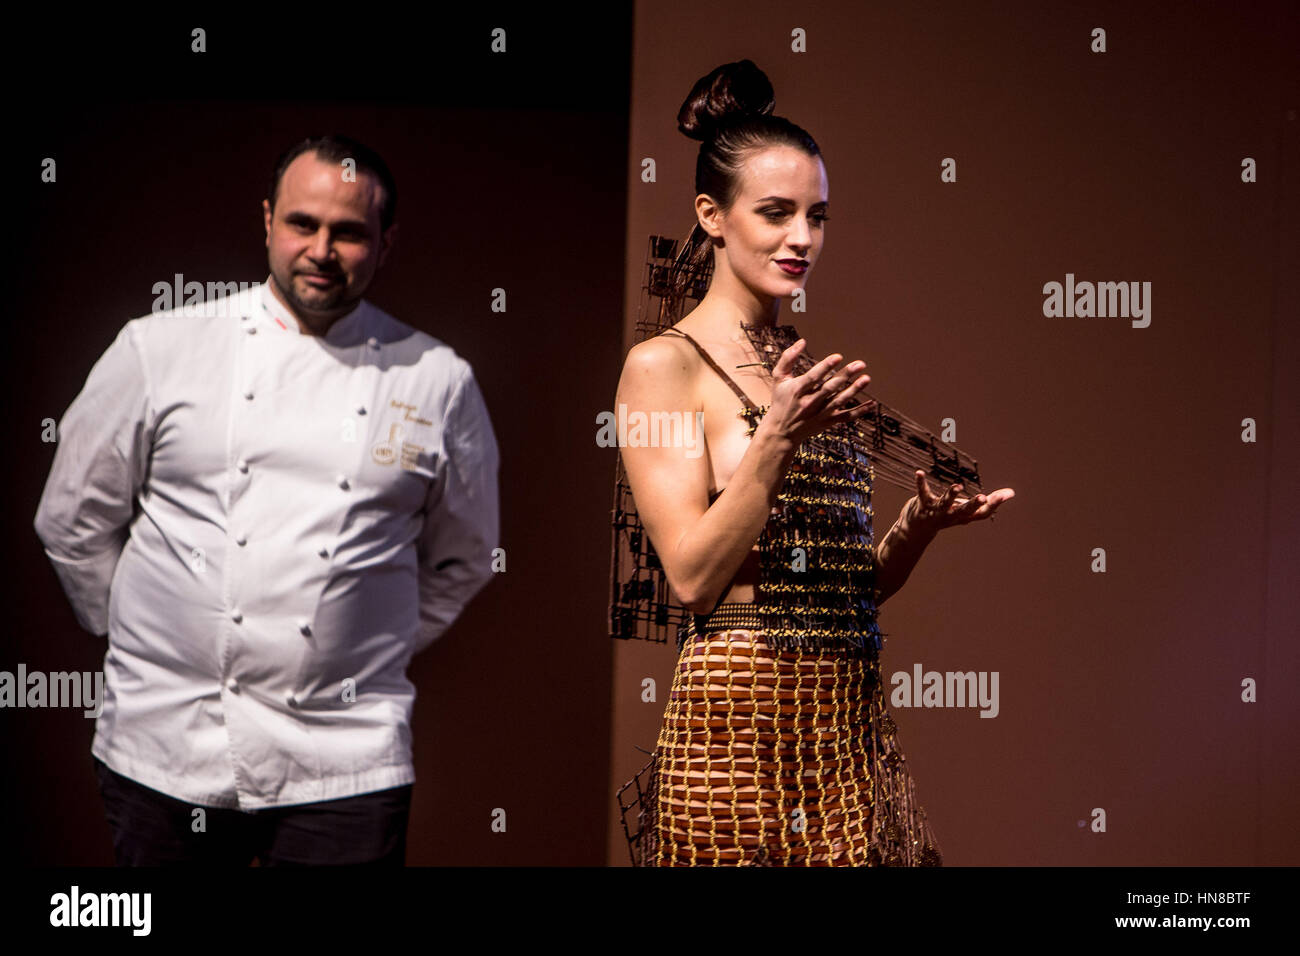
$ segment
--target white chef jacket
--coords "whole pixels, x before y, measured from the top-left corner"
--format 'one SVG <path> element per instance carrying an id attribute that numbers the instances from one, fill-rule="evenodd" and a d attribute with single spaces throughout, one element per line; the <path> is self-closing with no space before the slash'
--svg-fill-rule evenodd
<path id="1" fill-rule="evenodd" d="M 363 302 L 320 337 L 303 334 L 264 283 L 228 298 L 130 320 L 95 366 L 59 425 L 57 448 L 34 525 L 82 627 L 107 637 L 104 708 L 96 723 L 92 752 L 121 775 L 193 804 L 253 809 L 341 798 L 414 782 L 410 722 L 415 690 L 405 673 L 410 657 L 440 635 L 490 577 L 498 532 L 498 450 L 486 407 L 469 364 L 444 343 Z"/>

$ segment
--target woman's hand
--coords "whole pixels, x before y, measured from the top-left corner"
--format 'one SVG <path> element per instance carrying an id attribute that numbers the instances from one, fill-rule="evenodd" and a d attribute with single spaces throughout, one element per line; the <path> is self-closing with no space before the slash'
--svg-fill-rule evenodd
<path id="1" fill-rule="evenodd" d="M 860 374 L 866 365 L 858 360 L 836 371 L 844 357 L 838 353 L 829 355 L 802 374 L 794 374 L 795 362 L 806 346 L 806 340 L 801 338 L 784 351 L 773 369 L 773 385 L 771 402 L 759 426 L 797 446 L 806 439 L 840 423 L 861 417 L 873 408 L 874 400 L 857 404 L 857 395 L 870 381 L 870 375 Z"/>
<path id="2" fill-rule="evenodd" d="M 919 493 L 906 504 L 904 512 L 909 529 L 933 535 L 944 528 L 992 517 L 1000 505 L 1015 496 L 1012 488 L 1003 488 L 987 495 L 982 494 L 969 498 L 958 495 L 963 487 L 961 483 L 950 485 L 941 497 L 931 492 L 923 470 L 918 469 L 914 472 Z"/>

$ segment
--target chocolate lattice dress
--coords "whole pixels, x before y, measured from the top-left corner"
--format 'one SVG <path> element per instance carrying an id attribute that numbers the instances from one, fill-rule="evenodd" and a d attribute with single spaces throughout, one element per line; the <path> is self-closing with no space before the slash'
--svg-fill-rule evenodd
<path id="1" fill-rule="evenodd" d="M 647 865 L 941 865 L 939 848 L 920 806 L 885 701 L 880 670 L 871 503 L 873 473 L 865 441 L 852 421 L 807 440 L 798 449 L 773 512 L 759 537 L 760 575 L 754 603 L 722 603 L 711 614 L 689 616 L 678 637 L 679 657 L 641 808 L 640 861 Z M 665 333 L 686 337 L 743 402 L 751 438 L 766 408 L 758 408 L 695 340 L 675 329 Z M 783 349 L 798 338 L 792 326 L 764 330 L 772 340 L 764 350 Z"/>

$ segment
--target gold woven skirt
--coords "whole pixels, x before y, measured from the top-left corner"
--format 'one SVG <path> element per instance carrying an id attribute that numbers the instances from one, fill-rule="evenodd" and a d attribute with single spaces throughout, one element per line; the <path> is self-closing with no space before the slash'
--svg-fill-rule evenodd
<path id="1" fill-rule="evenodd" d="M 639 860 L 647 865 L 941 865 L 940 851 L 919 806 L 884 698 L 877 658 L 834 651 L 774 651 L 752 626 L 701 633 L 690 631 L 681 650 L 643 804 Z"/>

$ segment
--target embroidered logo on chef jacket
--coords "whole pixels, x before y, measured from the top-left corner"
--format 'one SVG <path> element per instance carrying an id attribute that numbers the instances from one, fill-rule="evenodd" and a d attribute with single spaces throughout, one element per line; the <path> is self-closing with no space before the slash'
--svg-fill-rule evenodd
<path id="1" fill-rule="evenodd" d="M 377 464 L 387 466 L 399 461 L 402 469 L 409 471 L 419 470 L 419 454 L 423 451 L 425 447 L 403 439 L 410 429 L 419 426 L 431 426 L 432 422 L 418 416 L 418 408 L 412 404 L 390 400 L 390 407 L 401 410 L 405 413 L 401 421 L 390 423 L 387 439 L 373 445 L 371 450 L 372 458 Z"/>

